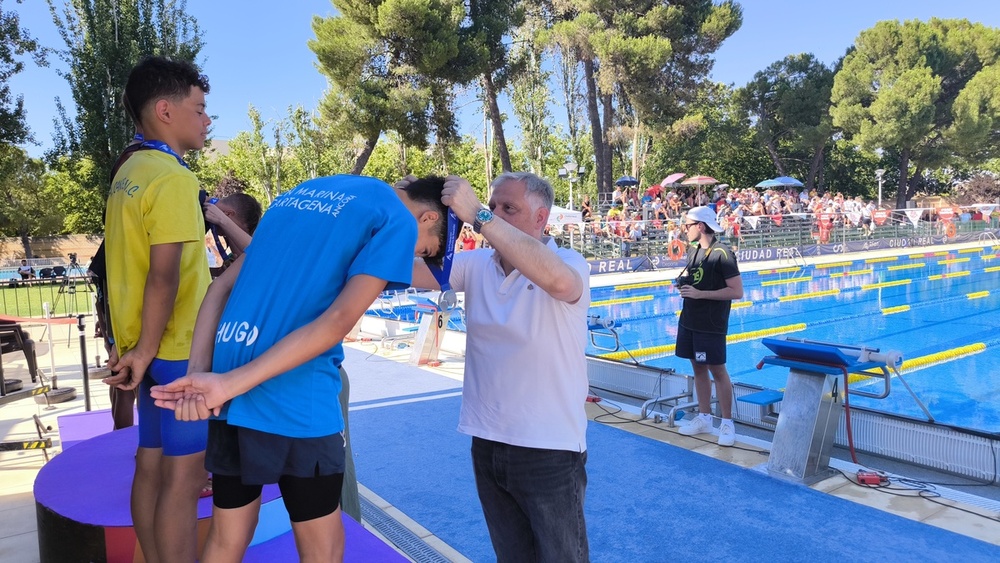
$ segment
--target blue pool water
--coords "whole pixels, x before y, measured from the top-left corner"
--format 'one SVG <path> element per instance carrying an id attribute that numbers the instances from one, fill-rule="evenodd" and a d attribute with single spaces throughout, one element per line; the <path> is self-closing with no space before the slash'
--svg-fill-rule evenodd
<path id="1" fill-rule="evenodd" d="M 903 376 L 939 423 L 992 433 L 1000 431 L 1000 318 L 1000 246 L 945 252 L 932 252 L 881 258 L 859 259 L 825 265 L 771 269 L 744 273 L 745 303 L 735 302 L 730 321 L 729 337 L 743 335 L 749 340 L 729 343 L 727 367 L 734 381 L 776 390 L 783 388 L 788 368 L 768 366 L 759 371 L 755 365 L 770 352 L 761 342 L 764 337 L 781 335 L 846 345 L 863 345 L 902 352 L 905 360 L 923 358 L 931 363 L 903 370 Z M 592 314 L 616 320 L 621 343 L 642 364 L 690 374 L 690 361 L 675 357 L 667 347 L 675 342 L 681 298 L 672 283 L 634 284 L 592 289 Z M 891 396 L 882 400 L 851 397 L 851 404 L 925 420 L 923 412 L 898 381 L 893 381 Z M 599 356 L 607 352 L 592 347 L 587 353 Z M 881 381 L 870 386 L 881 389 Z"/>

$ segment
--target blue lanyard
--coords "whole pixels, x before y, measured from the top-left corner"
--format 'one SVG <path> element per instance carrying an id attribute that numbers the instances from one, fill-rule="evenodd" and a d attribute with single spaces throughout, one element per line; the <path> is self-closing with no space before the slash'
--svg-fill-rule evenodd
<path id="1" fill-rule="evenodd" d="M 140 143 L 142 148 L 157 150 L 168 154 L 174 157 L 183 167 L 188 168 L 189 167 L 182 157 L 175 152 L 164 142 L 156 140 L 145 140 L 144 136 L 140 133 L 136 133 L 133 138 L 136 141 Z"/>
<path id="2" fill-rule="evenodd" d="M 443 266 L 439 267 L 434 264 L 428 264 L 429 269 L 436 280 L 439 284 L 442 292 L 451 290 L 450 281 L 450 276 L 454 255 L 455 246 L 458 235 L 459 220 L 453 211 L 449 208 L 448 213 L 448 218 L 446 244 L 445 254 L 443 260 Z"/>

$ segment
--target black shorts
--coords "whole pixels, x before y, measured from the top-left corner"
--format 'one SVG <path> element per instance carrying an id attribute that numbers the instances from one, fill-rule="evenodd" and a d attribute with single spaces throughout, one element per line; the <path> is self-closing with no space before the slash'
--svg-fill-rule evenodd
<path id="1" fill-rule="evenodd" d="M 342 474 L 345 469 L 345 444 L 342 432 L 315 438 L 292 438 L 228 424 L 226 420 L 210 420 L 208 430 L 208 445 L 206 451 L 206 468 L 213 473 L 240 477 L 244 484 L 257 485 L 277 483 L 281 476 L 304 478 Z"/>
<path id="2" fill-rule="evenodd" d="M 711 365 L 722 365 L 726 363 L 726 335 L 722 334 L 693 331 L 678 325 L 675 354 L 677 357 L 689 359 L 698 364 Z"/>

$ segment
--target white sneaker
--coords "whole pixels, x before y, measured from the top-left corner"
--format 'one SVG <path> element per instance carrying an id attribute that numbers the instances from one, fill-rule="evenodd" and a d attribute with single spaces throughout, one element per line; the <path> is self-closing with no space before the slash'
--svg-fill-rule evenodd
<path id="1" fill-rule="evenodd" d="M 692 419 L 684 426 L 680 427 L 679 432 L 681 435 L 692 436 L 700 434 L 711 433 L 713 428 L 710 419 L 705 421 L 705 418 L 699 415 Z"/>
<path id="2" fill-rule="evenodd" d="M 734 424 L 728 422 L 724 422 L 719 426 L 718 445 L 728 447 L 733 446 L 735 442 L 735 431 Z"/>

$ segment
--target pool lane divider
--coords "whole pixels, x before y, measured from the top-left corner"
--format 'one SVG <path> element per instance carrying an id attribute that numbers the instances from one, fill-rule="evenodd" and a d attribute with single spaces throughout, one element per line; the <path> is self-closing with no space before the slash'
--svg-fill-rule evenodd
<path id="1" fill-rule="evenodd" d="M 950 279 L 954 278 L 965 277 L 971 275 L 971 271 L 966 270 L 964 271 L 954 272 L 929 276 L 927 280 L 934 281 L 938 281 L 944 279 Z"/>
<path id="2" fill-rule="evenodd" d="M 829 277 L 833 278 L 848 277 L 873 274 L 874 272 L 874 268 L 871 268 L 863 270 L 848 271 L 836 273 L 831 273 Z"/>
<path id="3" fill-rule="evenodd" d="M 793 278 L 778 280 L 770 280 L 761 282 L 761 286 L 764 287 L 779 285 L 784 285 L 805 282 L 812 281 L 813 279 L 810 275 L 805 277 Z"/>
<path id="4" fill-rule="evenodd" d="M 984 272 L 988 272 L 988 273 L 1000 271 L 1000 266 L 995 266 L 991 267 L 984 268 Z"/>
<path id="5" fill-rule="evenodd" d="M 913 259 L 927 258 L 947 256 L 949 252 L 945 251 L 938 251 L 936 252 L 929 252 L 925 253 L 913 254 L 909 255 L 908 258 Z"/>
<path id="6" fill-rule="evenodd" d="M 614 291 L 618 291 L 636 289 L 649 288 L 672 285 L 674 281 L 668 280 L 663 281 L 647 282 L 628 284 L 612 286 Z"/>
<path id="7" fill-rule="evenodd" d="M 885 282 L 881 282 L 870 284 L 866 284 L 861 286 L 862 290 L 876 289 L 900 286 L 907 285 L 911 284 L 912 280 L 910 279 L 904 279 L 898 280 Z"/>
<path id="8" fill-rule="evenodd" d="M 988 297 L 990 295 L 990 291 L 981 291 L 979 292 L 975 292 L 966 294 L 966 297 L 971 300 L 976 299 Z"/>
<path id="9" fill-rule="evenodd" d="M 788 325 L 727 335 L 727 344 L 740 342 L 784 334 L 804 331 L 807 327 L 806 322 Z M 674 353 L 677 344 L 667 344 L 637 349 L 632 351 L 619 351 L 601 354 L 597 357 L 614 360 L 638 359 L 653 356 L 664 356 Z"/>
<path id="10" fill-rule="evenodd" d="M 605 306 L 641 302 L 653 300 L 654 295 L 650 294 L 641 296 L 633 297 L 616 298 L 592 302 L 591 307 Z"/>
<path id="11" fill-rule="evenodd" d="M 964 257 L 960 258 L 953 258 L 949 259 L 941 260 L 936 263 L 939 265 L 947 265 L 967 262 L 971 261 L 971 257 Z"/>
<path id="12" fill-rule="evenodd" d="M 881 311 L 883 315 L 889 315 L 903 312 L 907 312 L 911 310 L 910 305 L 902 305 L 900 306 L 890 307 L 882 309 Z"/>
<path id="13" fill-rule="evenodd" d="M 785 302 L 808 299 L 840 294 L 840 289 L 833 289 L 829 290 L 799 294 L 782 296 L 778 297 L 778 302 Z"/>
<path id="14" fill-rule="evenodd" d="M 760 270 L 756 271 L 758 275 L 776 274 L 785 273 L 791 273 L 800 271 L 803 267 L 797 266 L 793 267 L 789 267 L 776 269 Z"/>
<path id="15" fill-rule="evenodd" d="M 850 266 L 854 264 L 854 261 L 844 261 L 840 262 L 835 262 L 824 264 L 818 264 L 814 265 L 814 269 L 823 269 L 841 267 L 846 266 Z"/>
<path id="16" fill-rule="evenodd" d="M 891 262 L 898 261 L 899 257 L 897 256 L 888 256 L 884 257 L 880 257 L 876 258 L 866 259 L 864 263 L 866 264 L 870 264 L 886 262 Z"/>
<path id="17" fill-rule="evenodd" d="M 982 247 L 978 247 L 974 248 L 968 248 L 960 249 L 957 251 L 959 254 L 970 253 L 980 253 L 984 250 L 983 249 Z"/>

